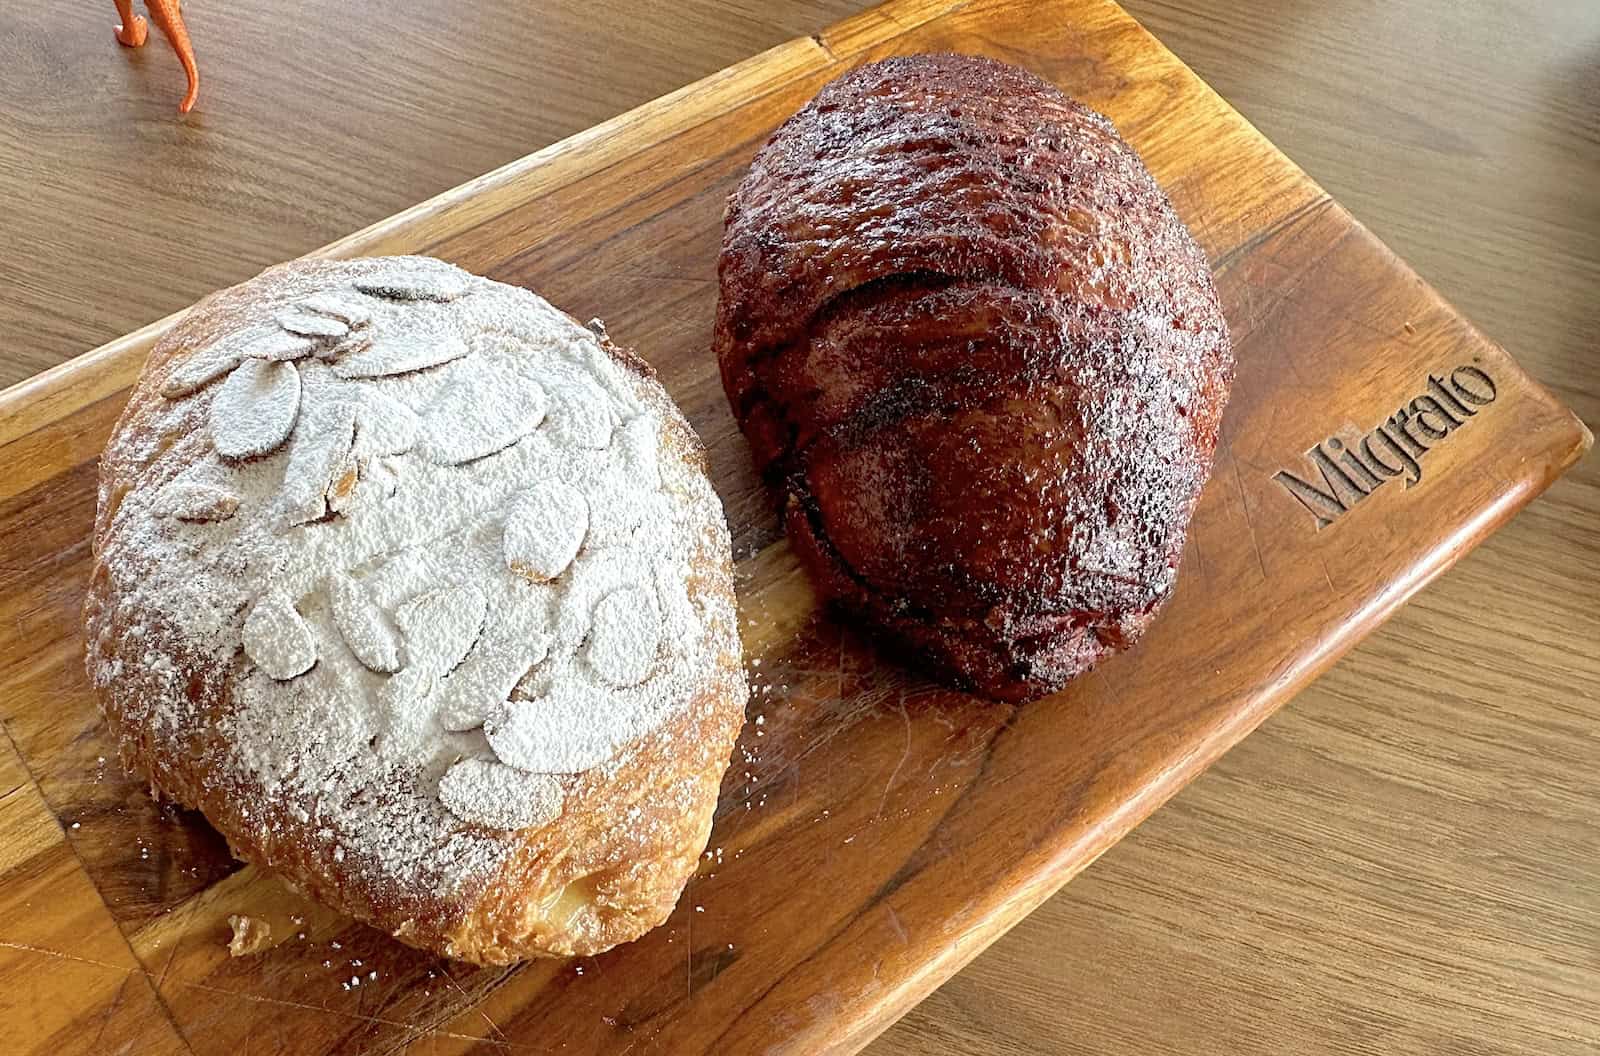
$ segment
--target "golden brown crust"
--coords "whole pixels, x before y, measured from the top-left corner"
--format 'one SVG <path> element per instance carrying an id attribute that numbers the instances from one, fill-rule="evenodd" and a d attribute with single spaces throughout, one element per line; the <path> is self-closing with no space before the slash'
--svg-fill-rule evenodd
<path id="1" fill-rule="evenodd" d="M 271 306 L 312 293 L 356 264 L 304 261 L 274 268 L 251 282 L 213 295 L 196 306 L 153 350 L 101 463 L 94 571 L 85 604 L 88 668 L 123 763 L 168 797 L 202 811 L 244 861 L 277 872 L 318 900 L 416 946 L 479 963 L 507 963 L 530 956 L 589 954 L 635 938 L 667 918 L 706 841 L 721 779 L 743 718 L 745 689 L 735 624 L 730 551 L 725 524 L 708 484 L 695 496 L 706 508 L 688 592 L 709 611 L 727 614 L 708 630 L 721 647 L 676 716 L 623 751 L 613 762 L 581 775 L 570 785 L 560 815 L 548 824 L 505 834 L 462 824 L 479 846 L 490 846 L 489 869 L 472 873 L 461 883 L 400 882 L 354 846 L 346 853 L 318 823 L 314 805 L 268 789 L 234 758 L 223 731 L 243 658 L 219 660 L 176 646 L 184 638 L 163 613 L 133 600 L 138 584 L 118 581 L 116 567 L 105 559 L 118 504 L 131 490 L 157 487 L 199 459 L 205 443 L 180 421 L 162 436 L 155 422 L 170 422 L 159 388 L 172 369 L 195 349 L 270 314 Z M 664 422 L 661 458 L 679 460 L 703 476 L 704 454 L 699 441 L 641 359 L 601 342 L 638 380 L 638 394 Z M 152 646 L 182 674 L 183 701 L 162 701 L 163 686 L 148 673 Z M 395 789 L 395 796 L 417 795 L 416 789 Z"/>
<path id="2" fill-rule="evenodd" d="M 773 135 L 728 203 L 715 343 L 726 390 L 760 469 L 780 492 L 789 535 L 828 597 L 880 628 L 953 681 L 1001 698 L 1024 699 L 1046 693 L 1137 638 L 1171 592 L 1187 522 L 1209 470 L 1233 368 L 1228 336 L 1205 259 L 1134 152 L 1104 119 L 1025 71 L 974 56 L 920 54 L 861 66 L 832 83 Z"/>

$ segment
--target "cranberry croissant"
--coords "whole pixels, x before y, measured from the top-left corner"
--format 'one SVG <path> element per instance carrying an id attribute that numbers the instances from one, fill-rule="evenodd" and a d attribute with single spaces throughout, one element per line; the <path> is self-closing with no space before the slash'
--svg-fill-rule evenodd
<path id="1" fill-rule="evenodd" d="M 1233 371 L 1229 336 L 1204 256 L 1137 155 L 1105 119 L 1024 70 L 976 57 L 945 54 L 894 58 L 855 69 L 833 82 L 771 137 L 727 205 L 715 340 L 725 388 L 760 470 L 780 494 L 789 535 L 827 597 L 875 626 L 947 679 L 993 697 L 1022 701 L 1050 692 L 1139 637 L 1173 589 L 1186 527 L 1211 464 Z"/>

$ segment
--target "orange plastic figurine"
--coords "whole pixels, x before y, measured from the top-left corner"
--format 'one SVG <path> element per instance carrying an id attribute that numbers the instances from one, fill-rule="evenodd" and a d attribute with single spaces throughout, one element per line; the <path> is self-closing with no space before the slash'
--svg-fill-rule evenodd
<path id="1" fill-rule="evenodd" d="M 179 0 L 147 0 L 148 10 L 170 42 L 187 76 L 187 91 L 179 107 L 181 113 L 188 113 L 196 103 L 199 87 L 199 74 L 192 47 L 181 13 Z M 131 0 L 113 0 L 121 20 L 115 31 L 117 41 L 124 46 L 137 47 L 144 45 L 147 36 L 146 19 L 133 13 Z"/>

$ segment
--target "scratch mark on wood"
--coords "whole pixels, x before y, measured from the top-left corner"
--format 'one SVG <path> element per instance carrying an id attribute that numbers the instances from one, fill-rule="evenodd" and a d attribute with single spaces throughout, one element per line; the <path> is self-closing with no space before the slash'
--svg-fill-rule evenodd
<path id="1" fill-rule="evenodd" d="M 716 277 L 711 275 L 703 276 L 663 273 L 623 268 L 625 269 L 608 269 L 607 275 L 619 279 L 636 279 L 655 283 L 662 282 L 686 283 L 701 286 L 711 286 L 717 282 Z"/>
<path id="2" fill-rule="evenodd" d="M 118 934 L 136 967 L 131 969 L 123 966 L 106 964 L 62 952 L 0 941 L 0 946 L 59 957 L 123 971 L 138 971 L 150 980 L 150 972 L 126 934 L 119 930 Z M 28 780 L 39 793 L 58 826 L 62 825 L 61 810 L 44 792 L 38 776 L 28 758 L 20 748 L 9 726 L 0 721 L 0 732 L 14 757 L 20 762 Z M 82 875 L 89 878 L 97 899 L 104 910 L 115 919 L 116 915 L 104 892 L 92 879 L 94 875 L 85 861 L 80 847 L 70 838 L 63 841 L 72 855 Z M 186 1051 L 193 1055 L 195 1050 L 172 1009 L 155 986 L 152 978 L 152 987 L 157 1006 Z"/>
<path id="3" fill-rule="evenodd" d="M 174 984 L 180 987 L 254 1003 L 293 1008 L 325 1014 L 369 1024 L 400 1027 L 410 1026 L 405 1021 L 288 999 L 231 990 L 202 983 L 184 981 Z"/>
<path id="4" fill-rule="evenodd" d="M 891 926 L 902 945 L 909 945 L 909 936 L 903 924 L 892 905 L 885 903 L 884 908 Z"/>
<path id="5" fill-rule="evenodd" d="M 1319 564 L 1323 572 L 1331 595 L 1335 597 L 1339 596 L 1339 592 L 1335 586 L 1333 581 L 1325 559 L 1319 555 Z"/>
<path id="6" fill-rule="evenodd" d="M 465 1008 L 470 1008 L 477 1012 L 494 1034 L 500 1039 L 506 1039 L 506 1035 L 479 1006 L 479 1002 L 470 996 L 453 977 L 447 964 L 440 962 L 439 973 L 461 997 L 465 1003 Z"/>
<path id="7" fill-rule="evenodd" d="M 1237 246 L 1220 254 L 1212 266 L 1213 274 L 1219 274 L 1260 245 L 1304 219 L 1333 205 L 1333 198 L 1323 194 L 1296 208 L 1265 228 L 1254 233 Z"/>
<path id="8" fill-rule="evenodd" d="M 81 963 L 125 973 L 139 972 L 148 976 L 148 972 L 141 968 L 124 966 L 34 945 L 4 940 L 0 940 L 0 948 L 9 949 Z"/>
<path id="9" fill-rule="evenodd" d="M 885 785 L 874 820 L 878 821 L 882 818 L 890 792 L 911 753 L 912 743 L 912 729 L 909 715 L 905 706 L 905 692 L 902 687 L 898 693 L 897 709 L 904 723 L 905 741 L 903 750 Z"/>
<path id="10" fill-rule="evenodd" d="M 1119 710 L 1126 710 L 1126 705 L 1120 695 L 1116 682 L 1102 671 L 1100 675 L 1101 684 L 1105 686 L 1108 693 Z"/>
<path id="11" fill-rule="evenodd" d="M 1248 533 L 1263 579 L 1269 578 L 1258 542 L 1256 530 L 1251 516 L 1249 503 L 1243 486 L 1238 461 L 1230 459 L 1236 490 L 1238 494 L 1241 508 L 1247 525 Z"/>
<path id="12" fill-rule="evenodd" d="M 184 982 L 176 985 L 210 994 L 254 1003 L 295 1008 L 373 1025 L 406 1028 L 415 1027 L 412 1023 L 403 1020 L 355 1012 L 286 999 L 229 990 L 200 983 Z M 479 1045 L 490 1045 L 505 1049 L 530 1052 L 544 1051 L 535 1045 L 513 1042 L 506 1038 L 482 1038 L 454 1031 L 429 1030 L 428 1036 L 472 1041 Z"/>
<path id="13" fill-rule="evenodd" d="M 175 912 L 182 912 L 184 916 L 182 928 L 175 936 L 170 944 L 170 948 L 161 972 L 155 981 L 155 987 L 159 993 L 176 958 L 184 936 L 188 934 L 192 918 L 199 900 L 194 898 L 186 899 Z"/>
<path id="14" fill-rule="evenodd" d="M 693 951 L 692 928 L 694 912 L 692 911 L 686 915 L 685 934 L 686 976 L 686 997 L 692 997 L 693 985 L 693 973 L 692 969 Z M 692 892 L 693 876 L 685 885 L 682 898 L 682 903 L 692 905 Z"/>
<path id="15" fill-rule="evenodd" d="M 100 1051 L 100 1042 L 110 1021 L 123 1004 L 127 987 L 133 979 L 133 973 L 129 972 L 124 978 L 109 1003 L 99 1016 L 99 1025 L 87 1051 L 92 1052 Z"/>

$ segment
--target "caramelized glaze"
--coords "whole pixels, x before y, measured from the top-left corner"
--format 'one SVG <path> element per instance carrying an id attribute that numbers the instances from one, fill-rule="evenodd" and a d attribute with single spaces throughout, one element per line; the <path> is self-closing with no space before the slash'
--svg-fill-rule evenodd
<path id="1" fill-rule="evenodd" d="M 1233 369 L 1228 334 L 1205 258 L 1146 168 L 1107 120 L 1023 70 L 976 57 L 920 54 L 858 67 L 832 83 L 774 134 L 727 205 L 715 345 L 727 393 L 762 472 L 778 491 L 791 538 L 829 598 L 881 629 L 948 679 L 992 696 L 1021 700 L 1048 692 L 1138 638 L 1172 590 L 1188 521 L 1209 470 Z"/>

